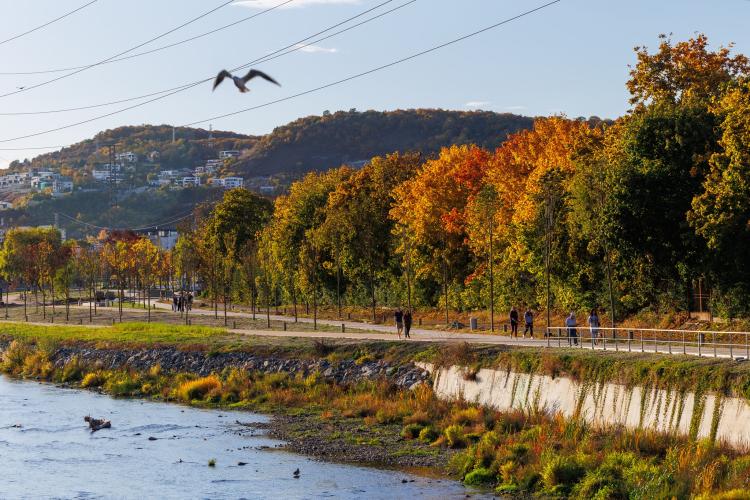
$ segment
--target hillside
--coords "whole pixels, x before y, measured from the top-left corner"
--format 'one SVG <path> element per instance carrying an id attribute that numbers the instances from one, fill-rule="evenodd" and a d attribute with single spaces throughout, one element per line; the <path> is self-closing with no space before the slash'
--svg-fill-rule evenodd
<path id="1" fill-rule="evenodd" d="M 160 167 L 166 169 L 192 167 L 216 156 L 217 151 L 228 149 L 244 150 L 252 147 L 258 138 L 232 132 L 207 130 L 181 127 L 175 127 L 174 132 L 175 142 L 172 141 L 173 126 L 167 125 L 142 125 L 140 126 L 126 126 L 100 132 L 93 137 L 57 151 L 37 156 L 29 162 L 12 162 L 11 170 L 29 169 L 45 169 L 55 167 L 76 170 L 80 170 L 100 162 L 108 162 L 106 145 L 116 143 L 118 152 L 132 152 L 143 158 L 155 150 L 160 156 Z M 209 141 L 209 133 L 214 137 Z M 74 171 L 67 174 L 74 175 Z"/>
<path id="2" fill-rule="evenodd" d="M 236 173 L 247 176 L 270 175 L 279 172 L 303 173 L 312 170 L 322 170 L 345 163 L 361 162 L 374 156 L 396 151 L 417 150 L 427 154 L 438 151 L 442 147 L 458 143 L 474 143 L 487 148 L 494 148 L 504 141 L 507 135 L 522 129 L 531 127 L 533 119 L 518 115 L 479 111 L 471 112 L 427 109 L 384 112 L 371 111 L 361 112 L 353 111 L 305 117 L 278 128 L 258 140 L 239 160 L 233 167 Z"/>

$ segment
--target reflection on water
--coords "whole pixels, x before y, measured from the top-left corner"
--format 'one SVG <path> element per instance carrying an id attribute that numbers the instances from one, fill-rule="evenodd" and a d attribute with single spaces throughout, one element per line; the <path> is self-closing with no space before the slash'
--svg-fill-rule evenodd
<path id="1" fill-rule="evenodd" d="M 212 411 L 136 400 L 119 400 L 85 391 L 64 389 L 30 382 L 16 382 L 0 376 L 0 456 L 3 462 L 0 471 L 0 498 L 277 498 L 281 499 L 310 498 L 463 498 L 467 492 L 458 483 L 369 468 L 319 462 L 272 448 L 280 443 L 236 422 L 264 422 L 265 417 L 249 413 Z M 82 419 L 86 414 L 112 420 L 112 428 L 91 434 Z M 292 473 L 298 467 L 302 477 L 295 479 Z M 216 458 L 216 467 L 206 465 L 211 458 Z"/>

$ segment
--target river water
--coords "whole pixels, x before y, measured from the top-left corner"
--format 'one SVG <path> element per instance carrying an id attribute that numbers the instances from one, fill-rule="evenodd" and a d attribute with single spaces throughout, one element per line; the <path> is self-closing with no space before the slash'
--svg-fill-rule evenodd
<path id="1" fill-rule="evenodd" d="M 424 498 L 428 499 L 463 498 L 469 492 L 456 482 L 416 476 L 400 472 L 316 461 L 273 448 L 281 443 L 263 436 L 261 432 L 235 422 L 264 422 L 267 418 L 252 413 L 203 410 L 169 404 L 135 400 L 117 399 L 87 391 L 65 389 L 46 384 L 12 381 L 0 375 L 0 498 L 142 498 L 155 499 L 178 498 L 277 498 L 281 499 L 314 498 Z M 86 414 L 112 420 L 112 428 L 90 434 L 83 419 Z M 216 458 L 216 467 L 208 467 L 208 460 Z M 300 479 L 292 477 L 298 467 Z"/>

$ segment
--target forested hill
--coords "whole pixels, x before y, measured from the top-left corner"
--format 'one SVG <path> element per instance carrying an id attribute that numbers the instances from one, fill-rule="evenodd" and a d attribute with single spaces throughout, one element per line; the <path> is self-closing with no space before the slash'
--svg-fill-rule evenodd
<path id="1" fill-rule="evenodd" d="M 12 169 L 61 167 L 68 176 L 106 160 L 106 145 L 116 141 L 118 152 L 131 151 L 144 158 L 154 150 L 160 153 L 160 169 L 191 168 L 217 156 L 218 151 L 230 149 L 242 151 L 242 157 L 230 167 L 232 172 L 247 177 L 289 173 L 298 174 L 313 170 L 323 170 L 346 163 L 362 162 L 375 156 L 397 151 L 419 151 L 428 155 L 452 144 L 474 143 L 485 148 L 495 148 L 504 141 L 508 134 L 531 127 L 533 119 L 518 115 L 479 111 L 472 112 L 425 109 L 385 111 L 344 111 L 302 118 L 275 129 L 265 136 L 255 137 L 232 132 L 214 131 L 209 141 L 209 130 L 179 127 L 175 129 L 175 142 L 172 141 L 172 127 L 168 125 L 125 126 L 101 132 L 91 139 L 85 140 L 59 151 L 41 155 L 26 163 L 13 162 Z"/>
<path id="2" fill-rule="evenodd" d="M 372 157 L 395 151 L 418 151 L 428 154 L 452 144 L 473 143 L 488 148 L 494 148 L 503 142 L 508 134 L 531 127 L 533 119 L 518 115 L 479 111 L 472 112 L 429 109 L 416 109 L 385 112 L 372 111 L 358 112 L 354 110 L 347 112 L 326 113 L 322 116 L 311 116 L 299 119 L 276 129 L 256 142 L 252 148 L 246 151 L 234 167 L 238 173 L 246 176 L 267 175 L 279 172 L 301 173 L 313 170 L 322 170 L 342 164 L 368 160 Z"/>
<path id="3" fill-rule="evenodd" d="M 100 132 L 92 138 L 77 143 L 58 151 L 45 154 L 33 158 L 30 163 L 23 164 L 19 162 L 11 163 L 11 168 L 33 168 L 64 167 L 72 169 L 81 169 L 88 165 L 107 161 L 106 154 L 108 144 L 117 143 L 117 152 L 133 152 L 143 158 L 153 151 L 160 153 L 160 164 L 162 168 L 189 168 L 202 163 L 207 159 L 216 157 L 216 151 L 230 149 L 243 150 L 251 148 L 259 138 L 233 132 L 219 131 L 208 132 L 209 130 L 181 127 L 175 127 L 173 140 L 173 127 L 169 125 L 140 125 L 138 126 L 125 126 Z"/>

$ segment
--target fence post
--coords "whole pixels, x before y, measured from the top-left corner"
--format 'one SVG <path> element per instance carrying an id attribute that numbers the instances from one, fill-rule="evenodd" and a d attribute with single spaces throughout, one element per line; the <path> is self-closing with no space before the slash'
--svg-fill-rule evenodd
<path id="1" fill-rule="evenodd" d="M 603 350 L 606 351 L 607 349 L 607 344 L 606 333 L 606 329 L 602 334 L 603 346 Z"/>
<path id="2" fill-rule="evenodd" d="M 644 352 L 644 346 L 643 331 L 640 331 L 641 345 L 641 352 Z"/>
<path id="3" fill-rule="evenodd" d="M 549 349 L 550 345 L 550 340 L 551 332 L 549 331 L 549 327 L 545 327 L 545 335 L 547 343 L 547 346 Z"/>
<path id="4" fill-rule="evenodd" d="M 283 323 L 283 331 L 287 331 L 287 323 L 285 320 Z"/>
<path id="5" fill-rule="evenodd" d="M 562 333 L 560 328 L 557 333 L 558 333 L 557 337 L 558 341 L 558 347 L 561 347 L 561 337 Z"/>
<path id="6" fill-rule="evenodd" d="M 341 333 L 345 333 L 345 325 L 343 322 L 341 325 Z"/>
<path id="7" fill-rule="evenodd" d="M 234 320 L 232 321 L 233 329 L 236 329 L 236 320 Z"/>
<path id="8" fill-rule="evenodd" d="M 716 334 L 714 333 L 712 333 L 714 357 L 717 357 L 717 353 L 716 338 Z"/>
<path id="9" fill-rule="evenodd" d="M 658 346 L 656 338 L 656 333 L 654 330 L 653 337 L 654 347 L 655 351 L 653 352 L 658 352 Z"/>
<path id="10" fill-rule="evenodd" d="M 686 349 L 685 338 L 685 334 L 683 330 L 682 335 L 682 339 L 683 355 L 686 355 Z"/>
<path id="11" fill-rule="evenodd" d="M 671 346 L 672 342 L 671 337 L 671 333 L 670 333 L 667 341 L 668 345 L 668 350 L 669 354 L 672 354 L 672 348 Z"/>
<path id="12" fill-rule="evenodd" d="M 733 336 L 731 332 L 730 334 L 729 345 L 730 359 L 734 360 L 733 353 Z"/>
<path id="13" fill-rule="evenodd" d="M 702 346 L 704 339 L 704 335 L 703 333 L 699 333 L 698 336 L 698 353 L 699 357 L 702 357 Z"/>

